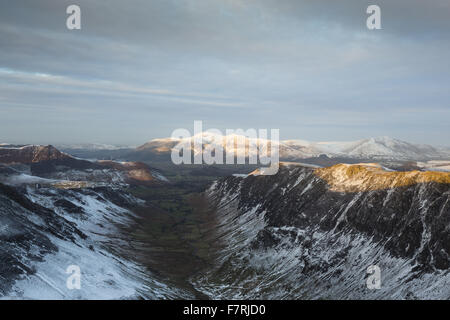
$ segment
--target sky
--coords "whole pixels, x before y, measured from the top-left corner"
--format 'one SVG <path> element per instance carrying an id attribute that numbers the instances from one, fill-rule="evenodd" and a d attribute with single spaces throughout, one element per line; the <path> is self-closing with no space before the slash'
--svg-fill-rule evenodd
<path id="1" fill-rule="evenodd" d="M 450 146 L 450 0 L 326 0 L 321 1 L 297 0 L 73 0 L 0 0 L 0 143 L 37 143 L 41 144 L 104 143 L 120 145 L 139 145 L 151 139 L 170 136 L 175 129 L 184 128 L 193 132 L 193 120 L 202 120 L 204 129 L 279 129 L 281 139 L 299 139 L 315 141 L 340 141 L 382 136 L 389 136 L 411 142 Z M 367 8 L 371 3 L 381 7 L 381 30 L 369 30 L 366 26 Z M 68 30 L 66 9 L 71 3 L 81 7 L 81 30 Z"/>

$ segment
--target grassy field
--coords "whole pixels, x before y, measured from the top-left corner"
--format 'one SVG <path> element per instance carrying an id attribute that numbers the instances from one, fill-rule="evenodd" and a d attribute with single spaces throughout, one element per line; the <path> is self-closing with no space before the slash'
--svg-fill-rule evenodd
<path id="1" fill-rule="evenodd" d="M 215 251 L 210 240 L 212 227 L 215 222 L 207 202 L 200 193 L 192 192 L 176 185 L 149 187 L 138 187 L 133 189 L 132 193 L 148 202 L 146 206 L 134 209 L 139 218 L 131 233 L 133 240 L 138 251 L 138 260 L 142 263 L 152 272 L 172 282 L 177 286 L 190 290 L 199 298 L 205 298 L 191 287 L 188 280 L 193 275 L 203 270 L 213 262 Z"/>
<path id="2" fill-rule="evenodd" d="M 215 179 L 235 173 L 250 173 L 255 168 L 247 166 L 234 167 L 196 166 L 174 166 L 170 164 L 151 165 L 164 175 L 171 182 L 145 186 L 134 186 L 127 190 L 134 195 L 146 201 L 146 205 L 134 210 L 138 216 L 137 222 L 129 232 L 133 240 L 133 245 L 136 250 L 136 258 L 153 273 L 171 281 L 174 285 L 190 290 L 199 298 L 208 298 L 199 293 L 189 284 L 189 278 L 201 272 L 211 266 L 214 261 L 217 243 L 214 239 L 215 214 L 202 193 Z"/>

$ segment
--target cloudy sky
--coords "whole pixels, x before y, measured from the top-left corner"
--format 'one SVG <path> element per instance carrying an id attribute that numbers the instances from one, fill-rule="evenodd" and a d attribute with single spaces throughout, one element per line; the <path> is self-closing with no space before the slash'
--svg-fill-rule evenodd
<path id="1" fill-rule="evenodd" d="M 21 143 L 72 143 L 91 142 L 138 145 L 150 139 L 169 136 L 175 128 L 193 129 L 193 120 L 203 120 L 204 127 L 221 129 L 280 128 L 281 139 L 332 140 L 352 140 L 375 136 L 390 136 L 409 141 L 450 146 L 450 2 L 446 0 L 337 0 L 318 1 L 284 0 L 60 0 L 0 0 L 0 142 Z M 368 30 L 366 8 L 370 3 L 381 6 L 382 30 Z M 81 6 L 81 30 L 68 30 L 66 9 L 71 3 Z"/>

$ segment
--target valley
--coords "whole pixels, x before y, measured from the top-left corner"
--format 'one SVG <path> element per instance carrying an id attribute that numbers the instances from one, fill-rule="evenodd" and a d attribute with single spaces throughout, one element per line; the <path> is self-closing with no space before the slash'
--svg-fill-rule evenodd
<path id="1" fill-rule="evenodd" d="M 355 159 L 341 164 L 341 158 L 318 157 L 295 162 L 282 162 L 278 173 L 273 176 L 257 176 L 257 166 L 195 165 L 176 166 L 161 159 L 143 157 L 141 162 L 132 157 L 113 160 L 84 160 L 50 147 L 15 147 L 0 150 L 4 160 L 0 167 L 0 217 L 3 227 L 0 233 L 0 257 L 4 263 L 0 274 L 4 279 L 0 291 L 3 296 L 19 298 L 41 298 L 68 299 L 111 298 L 116 299 L 400 299 L 450 298 L 450 255 L 448 222 L 450 218 L 450 173 L 443 171 L 425 171 L 415 162 L 392 159 L 377 163 Z M 65 288 L 65 267 L 74 264 L 81 266 L 84 287 L 78 292 Z M 380 266 L 383 286 L 374 292 L 365 287 L 366 268 L 372 265 Z M 428 162 L 439 167 L 446 161 Z"/>
<path id="2" fill-rule="evenodd" d="M 349 311 L 348 303 L 334 303 L 330 309 L 318 300 L 450 300 L 450 18 L 450 0 L 386 0 L 371 4 L 366 1 L 256 0 L 173 0 L 101 1 L 13 0 L 0 3 L 0 300 L 113 300 L 110 307 L 98 302 L 100 312 L 116 310 L 126 304 L 135 312 L 140 308 L 150 317 L 226 319 L 240 317 L 272 319 L 302 317 L 308 304 L 315 311 Z M 49 308 L 41 312 L 12 303 L 12 312 L 54 313 Z M 92 312 L 77 304 L 65 309 L 91 316 Z"/>
<path id="3" fill-rule="evenodd" d="M 211 236 L 216 222 L 206 201 L 201 194 L 181 195 L 179 199 L 169 201 L 161 198 L 149 200 L 150 205 L 135 210 L 139 219 L 130 234 L 137 259 L 140 263 L 156 274 L 177 286 L 193 293 L 196 298 L 211 298 L 196 290 L 189 281 L 191 277 L 202 272 L 213 265 L 217 248 L 211 240 Z M 155 201 L 158 204 L 152 205 Z"/>

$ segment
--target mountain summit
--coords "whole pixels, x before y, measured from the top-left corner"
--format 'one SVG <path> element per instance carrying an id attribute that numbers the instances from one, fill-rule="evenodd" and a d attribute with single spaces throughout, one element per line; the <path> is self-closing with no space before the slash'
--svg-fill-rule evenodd
<path id="1" fill-rule="evenodd" d="M 73 157 L 69 155 L 61 152 L 57 149 L 51 145 L 44 146 L 38 145 L 27 145 L 19 147 L 6 146 L 0 147 L 0 163 L 10 164 L 15 163 L 20 163 L 25 164 L 36 163 L 44 161 L 69 159 Z"/>
<path id="2" fill-rule="evenodd" d="M 450 150 L 438 148 L 428 145 L 414 144 L 385 136 L 383 137 L 371 138 L 354 141 L 332 142 L 311 142 L 303 140 L 284 140 L 279 142 L 269 141 L 270 145 L 279 145 L 280 160 L 298 160 L 316 157 L 323 155 L 334 158 L 374 159 L 379 160 L 415 160 L 446 159 L 450 158 Z M 202 150 L 208 150 L 220 146 L 224 147 L 224 152 L 227 152 L 226 145 L 222 142 L 239 137 L 235 135 L 231 136 L 220 136 L 208 132 L 204 132 L 190 138 L 181 139 L 169 138 L 152 140 L 134 150 L 139 154 L 170 155 L 171 150 L 179 143 L 193 142 L 202 139 Z M 263 140 L 244 137 L 247 146 L 254 145 L 260 146 Z M 236 150 L 238 154 L 248 151 L 244 148 Z"/>
<path id="3" fill-rule="evenodd" d="M 378 158 L 401 159 L 413 159 L 438 158 L 448 156 L 448 152 L 446 153 L 439 149 L 428 145 L 419 145 L 413 144 L 396 139 L 384 136 L 385 137 L 371 138 L 350 142 L 320 142 L 315 144 L 316 147 L 321 150 L 332 155 L 344 155 L 359 158 Z"/>

